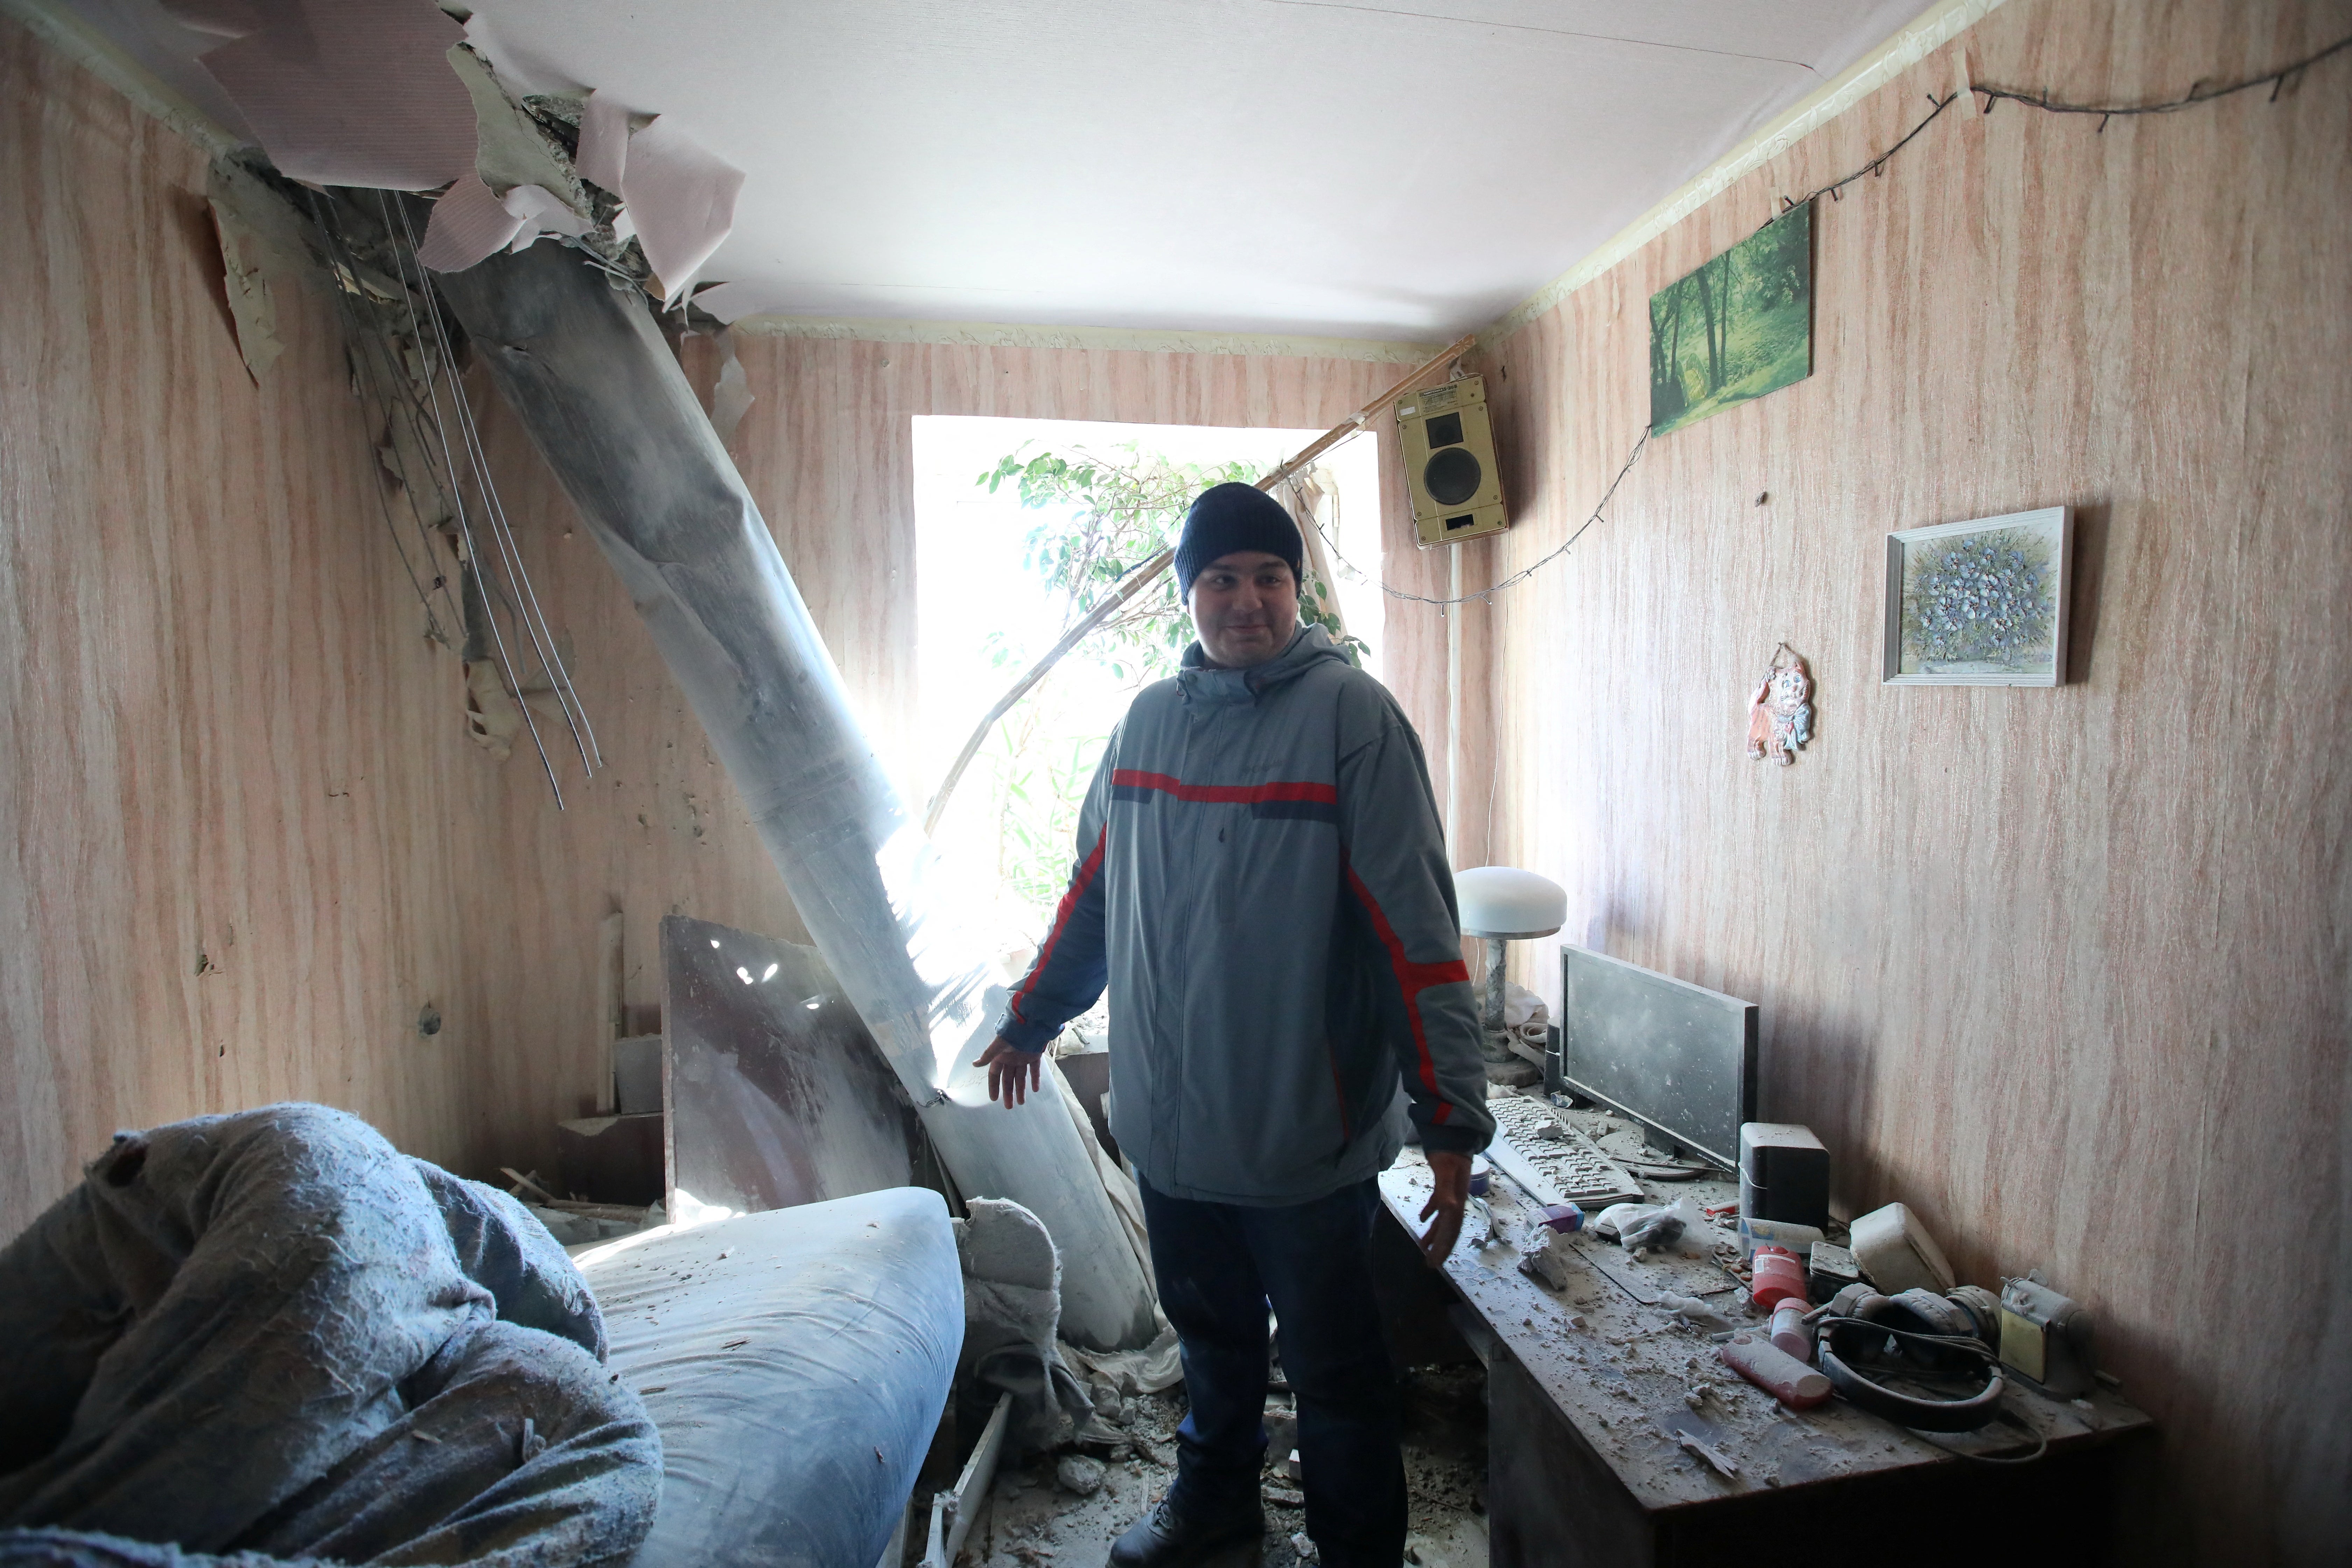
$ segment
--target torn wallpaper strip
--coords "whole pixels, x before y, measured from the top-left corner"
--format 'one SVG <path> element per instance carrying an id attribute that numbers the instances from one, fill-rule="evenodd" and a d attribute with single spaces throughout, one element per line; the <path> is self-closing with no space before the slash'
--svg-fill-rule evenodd
<path id="1" fill-rule="evenodd" d="M 707 152 L 663 115 L 629 138 L 621 193 L 634 217 L 639 244 L 662 289 L 665 308 L 683 298 L 698 272 L 731 230 L 734 205 L 745 174 Z"/>
<path id="2" fill-rule="evenodd" d="M 557 234 L 577 238 L 591 232 L 594 225 L 572 210 L 557 195 L 536 184 L 517 184 L 505 194 L 502 205 L 509 214 L 526 222 L 534 239 L 539 234 Z M 530 241 L 518 237 L 518 247 Z"/>
<path id="3" fill-rule="evenodd" d="M 467 170 L 435 205 L 418 257 L 424 266 L 437 272 L 457 271 L 471 267 L 512 242 L 526 226 L 526 220 L 511 212 L 477 174 Z"/>
<path id="4" fill-rule="evenodd" d="M 711 422 L 722 446 L 730 445 L 734 433 L 756 398 L 748 389 L 748 378 L 740 361 L 731 331 L 722 331 L 716 340 L 723 353 L 722 365 L 714 387 L 710 413 Z"/>
<path id="5" fill-rule="evenodd" d="M 241 163 L 232 158 L 216 159 L 208 170 L 207 196 L 222 253 L 225 289 L 241 354 L 257 385 L 283 348 L 276 333 L 275 289 L 281 285 L 299 289 L 319 287 L 322 278 L 306 237 L 306 225 L 288 202 Z"/>
<path id="6" fill-rule="evenodd" d="M 290 0 L 254 10 L 260 27 L 198 58 L 249 121 L 277 168 L 289 177 L 319 184 L 407 190 L 434 189 L 473 168 L 476 137 L 473 104 L 444 55 L 463 35 L 458 26 L 427 0 Z M 215 15 L 215 28 L 235 24 Z"/>
<path id="7" fill-rule="evenodd" d="M 463 175 L 436 204 L 419 255 L 424 266 L 437 272 L 454 272 L 471 267 L 501 248 L 520 251 L 547 233 L 578 237 L 590 232 L 592 226 L 569 209 L 560 199 L 537 185 L 517 185 L 501 200 L 476 174 Z"/>
<path id="8" fill-rule="evenodd" d="M 608 93 L 598 89 L 590 93 L 582 113 L 575 168 L 579 175 L 616 195 L 621 195 L 630 127 L 630 111 Z"/>
<path id="9" fill-rule="evenodd" d="M 257 261 L 274 280 L 289 280 L 301 287 L 323 289 L 327 284 L 315 255 L 314 228 L 305 216 L 236 155 L 215 160 L 207 174 L 207 198 L 216 206 L 225 208 L 257 238 L 265 249 Z"/>
<path id="10" fill-rule="evenodd" d="M 282 351 L 283 344 L 276 334 L 275 305 L 263 272 L 262 242 L 253 230 L 217 198 L 210 205 L 225 266 L 225 288 L 241 356 L 257 384 Z"/>

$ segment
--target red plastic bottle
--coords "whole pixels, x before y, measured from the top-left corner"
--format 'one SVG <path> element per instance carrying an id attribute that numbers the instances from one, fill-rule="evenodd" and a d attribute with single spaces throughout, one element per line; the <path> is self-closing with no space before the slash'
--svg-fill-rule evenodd
<path id="1" fill-rule="evenodd" d="M 1833 1391 L 1827 1376 L 1800 1362 L 1770 1343 L 1748 1333 L 1738 1334 L 1718 1348 L 1720 1359 L 1745 1378 L 1791 1408 L 1807 1409 L 1825 1402 Z"/>
<path id="2" fill-rule="evenodd" d="M 1808 1300 L 1805 1269 L 1792 1252 L 1775 1246 L 1758 1246 L 1753 1256 L 1751 1297 L 1758 1309 L 1768 1313 L 1786 1300 L 1803 1306 Z"/>

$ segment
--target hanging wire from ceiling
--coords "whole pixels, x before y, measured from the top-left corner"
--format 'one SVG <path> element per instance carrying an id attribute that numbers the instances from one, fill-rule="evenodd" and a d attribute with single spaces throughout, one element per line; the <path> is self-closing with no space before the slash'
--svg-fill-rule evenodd
<path id="1" fill-rule="evenodd" d="M 398 444 L 392 435 L 393 423 L 407 411 L 405 405 L 396 413 L 385 388 L 392 384 L 389 372 L 378 363 L 391 353 L 382 335 L 365 330 L 352 296 L 362 287 L 327 207 L 316 192 L 307 192 L 313 217 L 337 276 L 331 281 L 347 346 L 354 357 L 353 380 L 361 389 L 376 426 L 385 430 L 397 461 Z M 444 573 L 438 570 L 435 545 L 416 507 L 406 508 L 420 549 L 433 573 L 429 588 L 417 572 L 381 482 L 373 484 L 379 512 L 426 616 L 426 637 L 445 646 L 453 646 L 451 626 L 462 636 L 464 615 Z M 436 592 L 450 613 L 446 626 L 433 603 Z M 401 476 L 404 488 L 409 478 Z"/>
<path id="2" fill-rule="evenodd" d="M 487 519 L 502 557 L 516 608 L 566 718 L 585 770 L 592 774 L 603 762 L 591 726 L 521 560 L 520 552 L 494 482 L 468 397 L 457 371 L 453 345 L 417 251 L 417 241 L 406 205 L 391 202 L 385 192 L 377 191 L 378 205 L 398 213 L 401 233 L 394 246 L 394 257 L 415 268 L 416 287 L 408 305 L 414 321 L 416 298 L 424 298 L 438 353 L 438 375 L 427 372 L 436 424 L 439 419 L 439 387 L 446 385 Z"/>
<path id="3" fill-rule="evenodd" d="M 429 507 L 453 527 L 468 590 L 462 604 L 452 595 L 446 573 L 436 571 L 429 589 L 416 572 L 379 488 L 379 499 L 410 577 L 428 612 L 428 634 L 448 643 L 431 595 L 438 592 L 468 642 L 483 632 L 501 684 L 531 739 L 559 809 L 564 806 L 561 785 L 530 700 L 542 689 L 555 698 L 588 774 L 603 764 L 593 729 L 542 610 L 488 467 L 477 422 L 457 368 L 455 347 L 417 253 L 414 225 L 397 199 L 373 192 L 382 237 L 364 246 L 347 225 L 339 198 L 312 192 L 309 201 L 330 268 L 356 374 L 385 430 L 385 460 L 406 493 L 413 521 L 428 560 L 437 560 L 425 512 Z M 524 643 L 539 664 L 537 683 L 514 653 Z M 362 259 L 363 252 L 383 264 L 391 276 Z M 480 615 L 467 614 L 478 590 Z M 363 209 L 355 220 L 370 227 Z"/>

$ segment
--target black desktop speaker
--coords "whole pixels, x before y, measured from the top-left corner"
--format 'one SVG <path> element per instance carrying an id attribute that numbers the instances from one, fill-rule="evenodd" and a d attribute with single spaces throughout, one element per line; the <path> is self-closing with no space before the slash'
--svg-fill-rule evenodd
<path id="1" fill-rule="evenodd" d="M 1742 1216 L 1751 1219 L 1770 1220 L 1825 1228 L 1829 1219 L 1830 1155 L 1811 1130 L 1801 1125 L 1748 1122 L 1739 1131 L 1739 1164 Z"/>
<path id="2" fill-rule="evenodd" d="M 1419 542 L 1426 548 L 1502 531 L 1508 522 L 1482 377 L 1465 376 L 1439 384 L 1399 400 L 1394 405 Z"/>

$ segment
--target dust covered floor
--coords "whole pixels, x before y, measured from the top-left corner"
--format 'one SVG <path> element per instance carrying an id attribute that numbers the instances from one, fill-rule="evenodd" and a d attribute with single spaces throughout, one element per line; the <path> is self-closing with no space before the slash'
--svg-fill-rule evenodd
<path id="1" fill-rule="evenodd" d="M 1181 1385 L 1164 1394 L 1139 1396 L 1127 1404 L 1127 1426 L 1139 1441 L 1127 1458 L 1105 1464 L 1099 1488 L 1081 1496 L 1056 1477 L 1065 1454 L 1034 1455 L 1026 1464 L 1005 1467 L 973 1524 L 959 1563 L 980 1568 L 1102 1568 L 1111 1544 L 1174 1479 L 1175 1430 L 1185 1411 Z M 1423 1368 L 1409 1373 L 1402 1382 L 1403 1447 L 1410 1503 L 1407 1561 L 1428 1568 L 1485 1568 L 1487 1559 L 1485 1500 L 1486 1417 L 1484 1372 L 1475 1364 L 1465 1368 Z M 1304 1528 L 1303 1499 L 1272 1450 L 1262 1489 L 1267 1529 L 1260 1550 L 1236 1549 L 1218 1568 L 1290 1568 L 1301 1560 L 1291 1538 Z M 1268 1403 L 1266 1423 L 1279 1446 L 1292 1417 L 1288 1395 L 1277 1394 Z"/>

